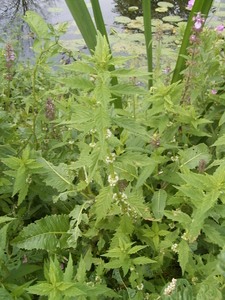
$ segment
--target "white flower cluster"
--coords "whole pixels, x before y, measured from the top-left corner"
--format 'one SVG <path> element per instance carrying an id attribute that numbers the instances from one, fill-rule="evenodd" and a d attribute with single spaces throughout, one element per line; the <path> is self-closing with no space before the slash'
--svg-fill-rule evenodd
<path id="1" fill-rule="evenodd" d="M 183 240 L 188 241 L 188 233 L 186 231 L 181 237 Z"/>
<path id="2" fill-rule="evenodd" d="M 177 245 L 176 243 L 171 246 L 172 251 L 175 251 L 173 252 L 178 253 L 178 243 Z"/>
<path id="3" fill-rule="evenodd" d="M 96 143 L 92 142 L 93 143 L 89 143 L 89 147 L 94 148 L 96 145 Z"/>
<path id="4" fill-rule="evenodd" d="M 143 290 L 144 286 L 142 283 L 138 285 L 137 286 L 138 291 L 139 290 Z"/>
<path id="5" fill-rule="evenodd" d="M 164 295 L 168 295 L 172 293 L 175 289 L 176 283 L 177 281 L 178 280 L 173 278 L 171 283 L 169 285 L 164 291 Z"/>
<path id="6" fill-rule="evenodd" d="M 26 183 L 31 184 L 32 183 L 32 179 L 30 174 L 29 173 L 26 179 Z"/>
<path id="7" fill-rule="evenodd" d="M 117 182 L 119 179 L 118 175 L 115 173 L 114 172 L 114 177 L 113 179 L 111 175 L 108 176 L 108 181 L 110 185 L 111 186 L 115 186 Z"/>
<path id="8" fill-rule="evenodd" d="M 96 133 L 98 131 L 95 129 L 91 129 L 90 132 L 92 134 Z"/>
<path id="9" fill-rule="evenodd" d="M 111 129 L 107 129 L 106 139 L 109 139 L 107 138 L 111 137 L 112 133 L 110 130 Z"/>
<path id="10" fill-rule="evenodd" d="M 130 216 L 135 219 L 137 219 L 137 211 L 133 208 L 130 205 L 126 200 L 127 200 L 127 195 L 124 192 L 120 193 L 119 198 L 117 193 L 115 193 L 113 195 L 113 199 L 116 200 L 116 205 L 119 205 L 121 213 L 126 214 L 130 217 Z"/>
<path id="11" fill-rule="evenodd" d="M 171 160 L 174 162 L 178 161 L 179 157 L 177 156 L 171 156 Z"/>
<path id="12" fill-rule="evenodd" d="M 116 154 L 115 153 L 111 153 L 110 155 L 106 157 L 106 162 L 107 164 L 112 163 L 115 161 Z"/>

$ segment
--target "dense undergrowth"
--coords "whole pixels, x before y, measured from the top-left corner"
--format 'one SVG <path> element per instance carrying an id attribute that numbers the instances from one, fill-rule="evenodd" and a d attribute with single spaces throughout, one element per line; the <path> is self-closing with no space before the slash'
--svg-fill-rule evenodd
<path id="1" fill-rule="evenodd" d="M 34 29 L 37 35 L 33 46 L 36 56 L 34 64 L 16 61 L 18 56 L 10 41 L 1 49 L 0 70 L 0 231 L 1 299 L 117 299 L 178 299 L 217 300 L 225 298 L 225 249 L 225 170 L 224 147 L 225 142 L 224 41 L 219 31 L 206 29 L 193 33 L 187 64 L 182 80 L 170 85 L 172 71 L 166 70 L 156 76 L 128 67 L 134 57 L 112 57 L 106 40 L 98 33 L 94 55 L 74 54 L 76 61 L 53 70 L 51 59 L 65 50 L 60 47 L 59 38 L 66 30 L 66 25 L 61 25 L 58 30 L 47 24 L 35 14 L 30 12 L 27 17 L 31 21 L 40 25 Z M 115 97 L 121 97 L 123 109 L 114 108 Z M 149 76 L 153 76 L 153 86 L 149 91 L 146 87 Z M 116 77 L 118 85 L 112 85 L 111 80 Z M 109 68 L 115 66 L 115 71 Z"/>

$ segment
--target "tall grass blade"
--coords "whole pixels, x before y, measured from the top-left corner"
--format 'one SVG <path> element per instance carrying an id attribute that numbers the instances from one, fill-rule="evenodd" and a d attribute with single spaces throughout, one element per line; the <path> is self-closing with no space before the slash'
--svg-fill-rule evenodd
<path id="1" fill-rule="evenodd" d="M 152 73 L 152 39 L 151 20 L 151 0 L 142 0 L 143 13 L 144 21 L 144 28 L 145 38 L 146 48 L 147 58 L 148 68 L 148 72 Z M 151 77 L 148 81 L 148 89 L 149 87 L 149 90 L 152 85 L 152 79 Z"/>
<path id="2" fill-rule="evenodd" d="M 89 12 L 84 0 L 65 0 L 66 3 L 78 27 L 90 52 L 94 51 L 96 44 L 96 37 L 97 33 L 96 29 Z"/>
<path id="3" fill-rule="evenodd" d="M 193 7 L 190 13 L 187 25 L 185 31 L 178 57 L 173 75 L 173 77 L 171 83 L 174 83 L 178 81 L 182 78 L 181 72 L 185 69 L 185 65 L 186 61 L 184 57 L 182 57 L 187 55 L 187 49 L 190 43 L 189 36 L 190 38 L 191 33 L 191 29 L 193 25 L 192 17 L 198 12 L 201 12 L 207 19 L 208 14 L 213 2 L 213 0 L 195 0 L 194 6 Z"/>
<path id="4" fill-rule="evenodd" d="M 108 44 L 109 44 L 108 36 L 107 33 L 102 14 L 101 9 L 99 4 L 99 0 L 91 0 L 91 3 L 93 12 L 96 25 L 97 29 L 102 35 L 106 37 Z"/>

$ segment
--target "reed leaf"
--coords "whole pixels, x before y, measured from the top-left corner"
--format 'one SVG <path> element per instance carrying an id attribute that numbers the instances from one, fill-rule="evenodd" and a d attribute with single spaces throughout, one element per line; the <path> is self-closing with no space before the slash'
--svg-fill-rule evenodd
<path id="1" fill-rule="evenodd" d="M 152 73 L 152 39 L 151 20 L 151 0 L 142 0 L 143 13 L 144 21 L 144 29 L 146 48 L 147 58 L 148 68 L 148 72 Z M 148 81 L 148 89 L 149 87 L 149 90 L 152 85 L 152 79 L 151 77 Z"/>
<path id="2" fill-rule="evenodd" d="M 96 44 L 96 37 L 97 33 L 96 29 L 89 12 L 84 0 L 65 0 L 66 3 L 78 27 L 90 52 L 94 51 Z"/>
<path id="3" fill-rule="evenodd" d="M 183 57 L 188 54 L 187 51 L 189 44 L 190 46 L 190 42 L 189 38 L 191 34 L 191 29 L 193 25 L 192 17 L 198 12 L 200 12 L 207 18 L 210 9 L 213 3 L 213 0 L 203 0 L 205 1 L 199 0 L 195 0 L 195 2 L 189 16 L 188 23 L 187 23 L 182 43 L 178 57 L 174 71 L 171 83 L 174 83 L 178 81 L 182 78 L 181 72 L 185 69 L 186 59 Z"/>

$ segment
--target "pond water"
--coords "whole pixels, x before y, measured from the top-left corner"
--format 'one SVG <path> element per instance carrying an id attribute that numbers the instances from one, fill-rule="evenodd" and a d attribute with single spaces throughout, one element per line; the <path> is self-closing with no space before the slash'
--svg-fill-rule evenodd
<path id="1" fill-rule="evenodd" d="M 63 42 L 66 47 L 77 51 L 84 46 L 84 42 L 76 26 L 64 0 L 6 0 L 1 0 L 0 13 L 0 35 L 6 40 L 10 36 L 21 43 L 25 57 L 31 57 L 33 54 L 31 48 L 34 39 L 30 36 L 28 26 L 21 21 L 21 14 L 24 14 L 28 10 L 33 10 L 39 14 L 49 23 L 55 25 L 62 22 L 69 22 L 68 32 L 63 38 Z M 109 33 L 111 28 L 122 35 L 114 35 L 110 37 L 110 42 L 114 45 L 113 52 L 125 53 L 132 48 L 132 54 L 144 55 L 145 49 L 144 47 L 140 48 L 139 46 L 144 43 L 143 34 L 138 36 L 134 34 L 141 33 L 141 23 L 138 30 L 132 24 L 127 24 L 115 23 L 115 19 L 121 16 L 129 17 L 133 21 L 138 17 L 143 15 L 142 8 L 142 0 L 99 0 L 106 26 Z M 158 20 L 166 16 L 178 16 L 182 18 L 182 21 L 186 21 L 190 12 L 186 8 L 188 0 L 168 0 L 168 2 L 174 5 L 165 12 L 158 12 L 160 1 L 156 0 L 151 0 L 152 10 L 152 18 Z M 171 37 L 172 33 L 176 32 L 177 24 L 173 23 L 167 24 L 167 36 L 166 41 L 170 41 L 168 43 L 174 44 L 175 37 Z M 125 41 L 123 35 L 124 27 L 128 27 L 130 31 L 129 42 Z M 129 6 L 136 6 L 139 8 L 133 12 L 129 11 Z M 166 52 L 168 55 L 173 54 L 167 49 L 171 48 L 171 45 L 166 45 Z M 85 0 L 91 11 L 90 0 Z M 224 4 L 225 0 L 221 1 L 217 0 L 214 2 L 220 2 Z M 138 47 L 133 47 L 138 40 Z M 223 4 L 220 8 L 223 9 Z"/>

